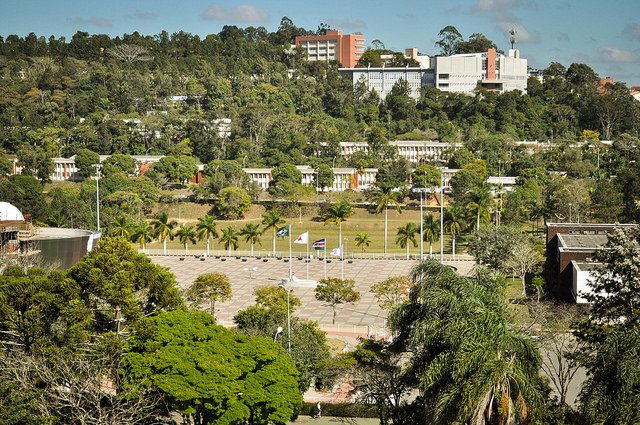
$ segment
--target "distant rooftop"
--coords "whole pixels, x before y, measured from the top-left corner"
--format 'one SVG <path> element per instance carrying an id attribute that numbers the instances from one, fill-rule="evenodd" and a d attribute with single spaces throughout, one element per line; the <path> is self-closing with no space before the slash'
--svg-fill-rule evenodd
<path id="1" fill-rule="evenodd" d="M 596 249 L 602 247 L 607 243 L 608 239 L 607 234 L 558 234 L 559 244 L 560 248 L 577 249 Z"/>

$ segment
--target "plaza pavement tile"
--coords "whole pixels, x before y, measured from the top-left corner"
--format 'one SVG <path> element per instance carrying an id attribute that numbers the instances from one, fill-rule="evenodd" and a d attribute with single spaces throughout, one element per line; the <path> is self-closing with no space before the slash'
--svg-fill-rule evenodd
<path id="1" fill-rule="evenodd" d="M 300 317 L 315 320 L 326 330 L 330 328 L 333 332 L 345 332 L 362 333 L 363 329 L 375 331 L 384 329 L 386 322 L 386 313 L 380 309 L 370 289 L 372 285 L 391 276 L 407 275 L 418 262 L 413 260 L 354 259 L 352 263 L 344 262 L 344 277 L 356 280 L 356 290 L 362 294 L 357 303 L 339 305 L 337 309 L 336 326 L 332 326 L 332 312 L 331 307 L 315 299 L 313 288 L 294 288 L 293 293 L 301 299 L 302 305 L 294 314 Z M 207 273 L 224 273 L 229 277 L 232 287 L 232 300 L 222 303 L 216 303 L 216 320 L 224 326 L 232 326 L 232 318 L 238 311 L 255 303 L 254 289 L 261 286 L 278 285 L 284 277 L 289 276 L 289 263 L 282 259 L 268 258 L 268 259 L 225 257 L 225 262 L 220 258 L 210 257 L 203 260 L 192 255 L 183 257 L 173 256 L 150 256 L 151 260 L 155 263 L 169 268 L 175 276 L 180 289 L 185 290 L 199 275 Z M 319 280 L 324 277 L 325 264 L 322 260 L 314 259 L 309 262 L 308 277 L 313 280 Z M 307 279 L 307 263 L 294 257 L 291 262 L 291 268 L 294 275 L 302 279 Z M 326 267 L 328 277 L 341 277 L 341 260 L 333 259 Z M 469 275 L 474 265 L 472 261 L 445 262 L 455 266 L 461 274 Z"/>

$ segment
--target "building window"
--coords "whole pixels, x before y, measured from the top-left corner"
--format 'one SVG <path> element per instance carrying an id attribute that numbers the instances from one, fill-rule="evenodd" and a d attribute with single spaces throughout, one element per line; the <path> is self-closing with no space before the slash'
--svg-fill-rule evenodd
<path id="1" fill-rule="evenodd" d="M 441 83 L 440 82 L 439 87 L 449 87 L 449 83 Z"/>
<path id="2" fill-rule="evenodd" d="M 438 77 L 440 79 L 449 79 L 449 74 L 439 74 Z"/>

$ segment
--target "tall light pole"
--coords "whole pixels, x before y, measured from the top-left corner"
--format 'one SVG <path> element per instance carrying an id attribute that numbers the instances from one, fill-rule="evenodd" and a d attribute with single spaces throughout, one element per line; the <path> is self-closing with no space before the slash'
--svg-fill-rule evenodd
<path id="1" fill-rule="evenodd" d="M 423 259 L 424 245 L 424 227 L 423 220 L 424 222 L 423 211 L 423 191 L 421 188 L 420 195 L 420 261 L 424 260 Z"/>
<path id="2" fill-rule="evenodd" d="M 280 283 L 279 287 L 283 288 L 287 293 L 287 322 L 288 344 L 288 353 L 292 352 L 291 351 L 291 332 L 290 311 L 290 294 L 293 288 L 289 288 L 285 285 Z"/>
<path id="3" fill-rule="evenodd" d="M 96 170 L 96 201 L 97 223 L 97 231 L 100 232 L 100 212 L 99 191 L 99 186 L 100 172 L 101 164 L 99 163 L 95 164 Z"/>
<path id="4" fill-rule="evenodd" d="M 276 342 L 277 338 L 277 337 L 283 330 L 284 329 L 280 326 L 278 326 L 274 335 L 274 337 L 273 341 Z"/>
<path id="5" fill-rule="evenodd" d="M 443 263 L 444 243 L 444 204 L 443 206 L 444 200 L 444 177 L 442 174 L 441 178 L 440 197 L 440 262 Z"/>

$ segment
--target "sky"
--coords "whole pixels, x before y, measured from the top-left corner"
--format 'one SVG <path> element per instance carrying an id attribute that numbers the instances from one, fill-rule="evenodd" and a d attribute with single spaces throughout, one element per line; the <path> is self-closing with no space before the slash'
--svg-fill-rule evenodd
<path id="1" fill-rule="evenodd" d="M 31 32 L 48 37 L 52 35 L 69 37 L 78 30 L 115 36 L 136 31 L 146 35 L 166 30 L 170 33 L 181 30 L 202 36 L 219 32 L 224 25 L 263 26 L 270 31 L 276 30 L 283 15 L 291 18 L 295 25 L 315 30 L 321 22 L 346 32 L 359 32 L 365 35 L 367 45 L 377 38 L 389 49 L 401 51 L 408 47 L 417 47 L 422 54 L 436 55 L 439 51 L 434 45 L 439 31 L 447 25 L 454 25 L 466 38 L 473 33 L 483 33 L 505 51 L 509 48 L 508 30 L 514 27 L 518 30 L 516 46 L 532 68 L 545 69 L 552 60 L 567 66 L 575 62 L 588 64 L 601 76 L 610 76 L 631 86 L 640 86 L 640 2 L 636 0 L 616 0 L 608 2 L 589 0 L 414 0 L 247 0 L 241 1 L 171 0 L 0 0 L 0 35 L 16 34 L 24 36 Z"/>

